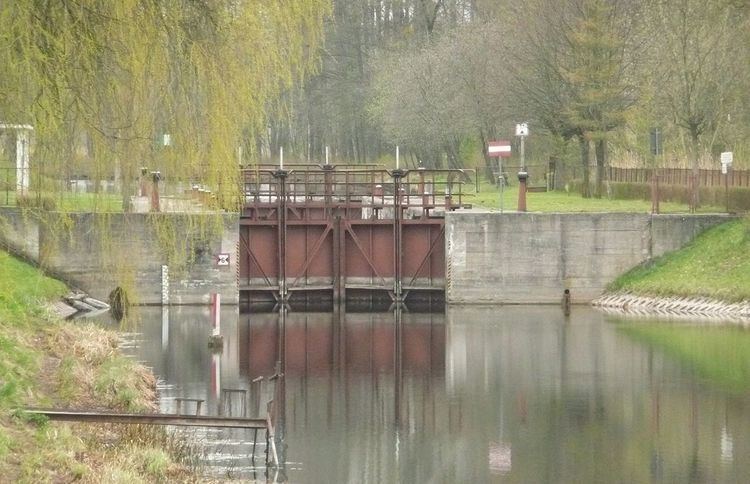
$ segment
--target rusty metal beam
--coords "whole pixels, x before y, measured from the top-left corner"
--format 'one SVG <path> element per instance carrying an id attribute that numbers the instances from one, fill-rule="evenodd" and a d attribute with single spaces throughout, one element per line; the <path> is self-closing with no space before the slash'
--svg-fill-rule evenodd
<path id="1" fill-rule="evenodd" d="M 200 427 L 230 428 L 267 429 L 266 419 L 252 418 L 223 417 L 169 414 L 138 414 L 103 412 L 79 410 L 30 408 L 23 411 L 26 413 L 36 415 L 43 415 L 54 421 L 61 421 L 95 423 L 145 424 Z"/>

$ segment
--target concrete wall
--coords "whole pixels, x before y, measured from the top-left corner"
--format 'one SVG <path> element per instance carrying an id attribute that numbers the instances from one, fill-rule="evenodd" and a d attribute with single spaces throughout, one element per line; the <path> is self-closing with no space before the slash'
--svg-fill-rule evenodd
<path id="1" fill-rule="evenodd" d="M 453 212 L 446 215 L 446 299 L 448 303 L 495 304 L 560 303 L 564 289 L 570 289 L 573 301 L 579 303 L 588 302 L 600 295 L 611 281 L 624 272 L 646 260 L 680 248 L 705 229 L 730 219 L 721 215 L 660 215 L 613 213 L 599 214 L 474 213 Z"/>
<path id="2" fill-rule="evenodd" d="M 216 220 L 216 215 L 138 214 L 79 214 L 63 215 L 52 213 L 35 215 L 17 210 L 0 210 L 0 244 L 25 257 L 38 262 L 51 273 L 97 298 L 105 300 L 110 292 L 119 285 L 130 290 L 135 302 L 142 304 L 161 304 L 164 289 L 166 288 L 169 304 L 208 304 L 210 292 L 221 293 L 223 303 L 236 304 L 239 299 L 237 268 L 239 235 L 237 214 L 227 214 Z M 230 253 L 230 265 L 219 267 L 215 257 L 220 253 Z M 162 265 L 168 266 L 168 280 L 162 285 Z"/>

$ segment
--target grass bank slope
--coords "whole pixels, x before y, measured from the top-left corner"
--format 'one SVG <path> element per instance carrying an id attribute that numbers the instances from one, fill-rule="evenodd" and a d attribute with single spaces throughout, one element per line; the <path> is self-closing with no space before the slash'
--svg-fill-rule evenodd
<path id="1" fill-rule="evenodd" d="M 747 219 L 726 223 L 708 230 L 683 249 L 666 255 L 637 267 L 618 278 L 608 287 L 612 291 L 627 291 L 641 295 L 668 296 L 710 297 L 730 302 L 750 300 L 750 224 Z"/>
<path id="2" fill-rule="evenodd" d="M 159 429 L 109 425 L 63 424 L 51 423 L 42 418 L 32 418 L 17 409 L 28 406 L 46 406 L 100 408 L 137 411 L 153 410 L 155 398 L 155 379 L 147 369 L 124 357 L 117 348 L 116 335 L 89 324 L 58 321 L 45 307 L 67 290 L 64 284 L 46 277 L 38 270 L 0 251 L 0 477 L 3 482 L 124 482 L 189 481 L 195 478 L 177 458 L 186 455 L 184 447 Z"/>

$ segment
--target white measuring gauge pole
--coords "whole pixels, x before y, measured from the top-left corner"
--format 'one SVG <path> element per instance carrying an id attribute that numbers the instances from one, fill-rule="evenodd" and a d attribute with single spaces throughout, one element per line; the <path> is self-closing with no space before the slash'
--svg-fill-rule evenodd
<path id="1" fill-rule="evenodd" d="M 399 169 L 400 161 L 400 150 L 398 144 L 396 147 L 396 169 Z"/>
<path id="2" fill-rule="evenodd" d="M 280 169 L 283 170 L 283 147 L 280 147 Z"/>

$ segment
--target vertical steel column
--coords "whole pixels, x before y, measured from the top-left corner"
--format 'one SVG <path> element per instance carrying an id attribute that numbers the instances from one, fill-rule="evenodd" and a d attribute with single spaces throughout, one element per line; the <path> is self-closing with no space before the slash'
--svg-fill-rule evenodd
<path id="1" fill-rule="evenodd" d="M 333 165 L 324 165 L 321 167 L 324 173 L 324 185 L 325 213 L 325 217 L 328 218 L 332 215 L 332 208 L 333 182 L 333 172 L 335 168 Z"/>
<path id="2" fill-rule="evenodd" d="M 402 196 L 401 192 L 402 188 L 402 179 L 408 172 L 404 170 L 396 169 L 391 172 L 394 182 L 394 213 L 393 238 L 394 242 L 393 246 L 394 250 L 394 300 L 398 305 L 403 301 L 402 296 L 402 216 L 403 218 Z"/>
<path id="3" fill-rule="evenodd" d="M 342 285 L 341 262 L 342 258 L 341 243 L 341 239 L 342 223 L 340 215 L 336 215 L 332 222 L 333 226 L 332 237 L 332 245 L 333 255 L 332 253 L 333 300 L 334 308 L 343 302 L 342 293 Z"/>
<path id="4" fill-rule="evenodd" d="M 281 169 L 273 172 L 273 177 L 277 180 L 277 184 L 278 230 L 278 250 L 277 254 L 278 264 L 278 281 L 280 302 L 283 304 L 287 303 L 288 297 L 286 275 L 286 245 L 287 225 L 286 221 L 287 211 L 286 179 L 289 174 L 286 170 Z"/>

